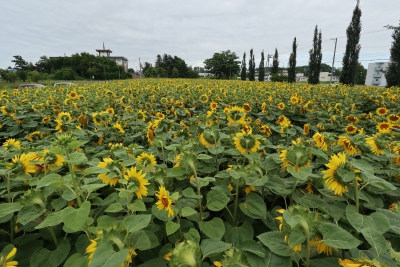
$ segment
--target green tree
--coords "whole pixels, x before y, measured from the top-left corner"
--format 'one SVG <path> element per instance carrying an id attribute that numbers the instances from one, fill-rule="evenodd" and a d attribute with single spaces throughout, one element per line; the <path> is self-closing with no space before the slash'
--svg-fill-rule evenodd
<path id="1" fill-rule="evenodd" d="M 322 34 L 320 29 L 319 34 L 318 33 L 318 26 L 316 25 L 314 32 L 313 43 L 313 47 L 309 52 L 310 56 L 309 63 L 309 68 L 308 83 L 311 84 L 318 84 L 319 82 L 319 75 L 321 70 L 322 52 Z"/>
<path id="2" fill-rule="evenodd" d="M 37 71 L 32 71 L 30 72 L 29 72 L 28 76 L 30 80 L 36 83 L 38 83 L 41 77 L 41 74 Z"/>
<path id="3" fill-rule="evenodd" d="M 367 69 L 365 69 L 363 65 L 359 62 L 358 63 L 356 67 L 355 78 L 355 84 L 361 85 L 365 84 L 366 77 L 367 73 Z"/>
<path id="4" fill-rule="evenodd" d="M 26 71 L 22 69 L 18 69 L 16 73 L 17 77 L 23 81 L 24 83 L 27 80 L 28 76 L 28 75 L 27 71 Z"/>
<path id="5" fill-rule="evenodd" d="M 237 75 L 240 70 L 240 61 L 238 61 L 239 57 L 237 56 L 235 52 L 231 52 L 230 50 L 226 50 L 228 51 L 223 51 L 219 53 L 214 53 L 213 57 L 205 60 L 204 63 L 205 70 L 210 73 L 214 74 L 217 79 L 228 79 L 232 75 Z"/>
<path id="6" fill-rule="evenodd" d="M 178 78 L 179 74 L 179 70 L 175 67 L 173 67 L 172 72 L 172 77 L 174 78 Z"/>
<path id="7" fill-rule="evenodd" d="M 242 61 L 241 70 L 241 80 L 245 80 L 244 81 L 246 80 L 246 53 L 244 52 Z"/>
<path id="8" fill-rule="evenodd" d="M 288 75 L 288 82 L 291 83 L 296 82 L 296 53 L 297 47 L 296 38 L 295 36 L 292 47 L 292 52 L 289 58 Z"/>
<path id="9" fill-rule="evenodd" d="M 22 70 L 26 69 L 28 66 L 28 62 L 23 59 L 22 56 L 17 55 L 12 57 L 15 58 L 10 62 L 13 62 L 15 65 L 15 69 Z"/>
<path id="10" fill-rule="evenodd" d="M 274 53 L 273 59 L 271 71 L 271 75 L 274 74 L 278 74 L 279 68 L 279 56 L 277 48 L 275 50 L 275 55 Z"/>
<path id="11" fill-rule="evenodd" d="M 388 68 L 385 71 L 385 76 L 387 83 L 387 87 L 396 86 L 400 86 L 400 22 L 398 27 L 392 26 L 386 26 L 387 28 L 392 29 L 394 30 L 392 36 L 393 39 L 392 44 L 390 51 L 391 57 L 390 55 L 390 60 Z"/>
<path id="12" fill-rule="evenodd" d="M 41 73 L 50 73 L 51 71 L 51 69 L 49 63 L 49 58 L 46 57 L 48 56 L 43 55 L 45 56 L 41 56 L 38 62 L 36 62 L 35 66 L 35 70 Z"/>
<path id="13" fill-rule="evenodd" d="M 254 81 L 255 79 L 255 62 L 254 58 L 253 49 L 250 50 L 249 68 L 249 79 L 250 81 Z"/>
<path id="14" fill-rule="evenodd" d="M 7 81 L 11 83 L 15 83 L 18 77 L 16 73 L 14 72 L 8 72 L 6 75 Z"/>
<path id="15" fill-rule="evenodd" d="M 265 75 L 265 62 L 264 64 L 265 59 L 264 55 L 264 51 L 262 51 L 261 54 L 261 60 L 259 66 L 259 72 L 258 81 L 264 81 Z"/>
<path id="16" fill-rule="evenodd" d="M 343 58 L 343 66 L 342 73 L 340 77 L 340 82 L 344 84 L 349 84 L 353 85 L 356 81 L 356 70 L 358 62 L 360 49 L 361 49 L 361 45 L 359 44 L 361 29 L 362 28 L 361 21 L 361 17 L 362 13 L 359 7 L 359 0 L 358 0 L 356 6 L 353 11 L 353 15 L 350 24 L 347 29 L 346 33 L 347 37 L 346 49 Z"/>

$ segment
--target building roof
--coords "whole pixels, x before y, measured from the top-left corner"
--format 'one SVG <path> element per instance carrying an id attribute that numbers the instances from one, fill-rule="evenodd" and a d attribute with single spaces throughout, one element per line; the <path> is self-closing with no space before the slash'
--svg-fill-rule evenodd
<path id="1" fill-rule="evenodd" d="M 111 53 L 113 52 L 109 49 L 96 49 L 97 52 L 107 52 Z"/>
<path id="2" fill-rule="evenodd" d="M 125 57 L 121 56 L 110 56 L 106 58 L 115 59 L 123 59 L 127 61 L 129 60 Z"/>

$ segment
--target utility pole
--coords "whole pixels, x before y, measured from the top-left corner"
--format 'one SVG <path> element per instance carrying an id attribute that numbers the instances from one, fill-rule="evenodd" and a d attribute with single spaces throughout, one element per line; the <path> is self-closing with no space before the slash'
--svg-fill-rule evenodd
<path id="1" fill-rule="evenodd" d="M 331 75 L 330 82 L 332 85 L 332 81 L 333 73 L 335 71 L 333 71 L 335 59 L 335 55 L 337 42 L 337 38 L 332 38 L 329 40 L 334 40 L 335 42 L 335 46 L 332 65 L 331 71 Z"/>
<path id="2" fill-rule="evenodd" d="M 268 78 L 270 78 L 269 63 L 269 59 L 272 58 L 272 55 L 268 54 L 267 57 L 267 70 L 268 76 L 267 81 L 271 80 Z"/>

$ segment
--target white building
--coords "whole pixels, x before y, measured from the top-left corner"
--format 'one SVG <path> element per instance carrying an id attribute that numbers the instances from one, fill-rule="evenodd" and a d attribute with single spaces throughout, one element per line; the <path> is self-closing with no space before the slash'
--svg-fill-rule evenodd
<path id="1" fill-rule="evenodd" d="M 376 62 L 374 63 L 369 63 L 368 66 L 367 73 L 365 81 L 365 85 L 367 85 L 386 86 L 387 84 L 385 76 L 383 72 L 384 71 L 386 70 L 389 64 L 388 62 Z"/>
<path id="2" fill-rule="evenodd" d="M 120 56 L 111 56 L 109 55 L 113 52 L 109 49 L 105 49 L 104 44 L 103 45 L 103 49 L 96 49 L 97 53 L 98 51 L 98 56 L 106 57 L 107 58 L 116 62 L 117 65 L 124 67 L 126 73 L 128 70 L 128 60 L 126 57 Z"/>
<path id="3" fill-rule="evenodd" d="M 319 81 L 322 82 L 330 82 L 331 80 L 331 73 L 329 72 L 320 72 L 319 77 Z M 339 77 L 335 76 L 332 76 L 332 82 L 337 82 L 339 81 Z"/>

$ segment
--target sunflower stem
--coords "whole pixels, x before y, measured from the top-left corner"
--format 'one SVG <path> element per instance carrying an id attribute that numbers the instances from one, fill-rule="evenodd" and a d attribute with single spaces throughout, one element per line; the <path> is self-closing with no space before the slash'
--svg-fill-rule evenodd
<path id="1" fill-rule="evenodd" d="M 47 227 L 53 239 L 53 241 L 57 248 L 58 244 L 58 241 L 53 228 L 52 226 L 49 226 Z"/>
<path id="2" fill-rule="evenodd" d="M 195 167 L 193 162 L 192 161 L 188 164 L 194 173 L 195 178 L 196 182 L 197 190 L 197 195 L 200 196 L 201 196 L 200 186 L 200 182 L 197 175 L 197 171 Z M 200 197 L 198 200 L 200 216 L 200 221 L 204 220 L 203 219 L 203 214 L 201 201 Z"/>
<path id="3" fill-rule="evenodd" d="M 392 182 L 392 161 L 390 157 L 389 160 L 389 182 Z"/>
<path id="4" fill-rule="evenodd" d="M 358 182 L 356 177 L 355 175 L 354 182 L 355 196 L 356 212 L 359 213 L 359 193 Z"/>
<path id="5" fill-rule="evenodd" d="M 8 203 L 11 203 L 11 170 L 7 175 L 7 199 Z M 14 235 L 14 225 L 13 221 L 14 217 L 13 215 L 10 220 L 10 242 L 13 243 Z"/>
<path id="6" fill-rule="evenodd" d="M 237 226 L 237 218 L 238 220 L 237 215 L 239 199 L 239 179 L 237 179 L 236 182 L 236 190 L 235 199 L 234 210 L 233 221 L 233 225 L 234 227 Z"/>
<path id="7" fill-rule="evenodd" d="M 310 235 L 309 228 L 307 222 L 302 219 L 300 222 L 300 224 L 304 230 L 306 235 L 306 262 L 305 266 L 308 267 L 309 267 L 310 257 L 310 248 L 311 250 L 310 243 Z"/>

